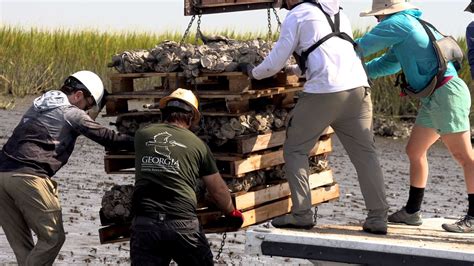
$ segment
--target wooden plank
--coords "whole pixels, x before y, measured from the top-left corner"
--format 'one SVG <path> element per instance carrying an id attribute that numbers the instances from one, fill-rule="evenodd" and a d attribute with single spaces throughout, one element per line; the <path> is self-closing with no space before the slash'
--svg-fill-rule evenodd
<path id="1" fill-rule="evenodd" d="M 135 161 L 135 156 L 134 154 L 132 155 L 108 155 L 104 156 L 104 164 L 105 172 L 108 173 L 125 173 L 124 169 L 129 169 L 130 173 L 134 173 Z"/>
<path id="2" fill-rule="evenodd" d="M 263 222 L 278 216 L 283 215 L 291 211 L 292 204 L 291 197 L 283 200 L 278 201 L 247 211 L 243 212 L 244 220 L 244 224 L 241 226 L 244 227 Z M 311 201 L 312 205 L 316 205 L 325 202 L 339 198 L 339 188 L 338 184 L 334 184 L 334 185 L 326 187 L 319 187 L 315 189 L 311 190 Z"/>
<path id="3" fill-rule="evenodd" d="M 134 84 L 133 79 L 117 79 L 111 78 L 111 93 L 123 92 L 125 91 L 126 92 L 133 91 L 134 87 Z"/>
<path id="4" fill-rule="evenodd" d="M 225 3 L 227 3 L 226 7 L 227 6 L 239 4 L 246 4 L 265 3 L 272 3 L 275 1 L 271 0 L 201 0 L 199 5 L 205 7 L 203 6 L 221 5 Z"/>
<path id="5" fill-rule="evenodd" d="M 279 94 L 286 94 L 301 91 L 304 89 L 301 87 L 293 88 L 277 87 L 258 90 L 250 90 L 243 92 L 239 92 L 224 90 L 211 90 L 207 91 L 201 90 L 197 92 L 198 98 L 211 99 L 219 99 L 240 100 L 246 97 L 249 99 L 253 99 L 263 97 L 271 96 Z M 170 90 L 145 90 L 141 91 L 120 91 L 113 94 L 108 95 L 106 99 L 145 99 L 162 98 L 166 96 L 170 93 Z"/>
<path id="6" fill-rule="evenodd" d="M 231 140 L 229 142 L 236 142 L 237 146 L 236 153 L 245 154 L 266 149 L 283 145 L 286 138 L 286 130 L 280 131 L 274 131 L 266 134 L 260 135 L 255 136 L 247 139 Z M 326 135 L 334 133 L 333 129 L 329 126 L 321 135 Z"/>
<path id="7" fill-rule="evenodd" d="M 266 188 L 254 191 L 251 191 L 240 195 L 232 196 L 234 205 L 237 209 L 242 210 L 254 207 L 273 200 L 287 197 L 291 194 L 288 182 L 283 183 Z M 316 173 L 309 176 L 309 183 L 311 189 L 322 186 L 330 184 L 334 182 L 333 177 L 332 170 L 328 170 L 320 173 Z"/>
<path id="8" fill-rule="evenodd" d="M 105 105 L 106 110 L 106 114 L 109 116 L 115 116 L 121 113 L 125 113 L 128 112 L 128 104 L 127 100 L 120 100 L 110 99 L 108 98 L 106 102 L 106 107 Z"/>
<path id="9" fill-rule="evenodd" d="M 123 224 L 115 224 L 100 228 L 99 231 L 99 235 L 100 243 L 103 244 L 115 243 L 117 242 L 128 241 L 130 236 L 130 228 L 131 224 L 130 223 L 127 223 Z"/>
<path id="10" fill-rule="evenodd" d="M 192 84 L 187 83 L 185 78 L 183 77 L 177 77 L 169 76 L 171 77 L 167 77 L 167 81 L 162 82 L 167 85 L 166 86 L 164 89 L 165 89 L 168 91 L 165 93 L 169 94 L 169 92 L 173 91 L 179 88 L 182 88 L 191 89 L 190 86 Z"/>
<path id="11" fill-rule="evenodd" d="M 199 1 L 197 7 L 193 7 L 193 0 L 184 0 L 184 15 L 188 16 L 200 14 L 211 14 L 215 13 L 243 11 L 247 10 L 266 9 L 274 7 L 277 7 L 276 4 L 279 0 L 227 0 L 223 2 L 225 0 L 205 0 Z"/>
<path id="12" fill-rule="evenodd" d="M 299 77 L 295 75 L 289 75 L 283 72 L 280 72 L 275 75 L 275 78 L 279 84 L 299 84 Z"/>
<path id="13" fill-rule="evenodd" d="M 276 131 L 266 134 L 262 135 L 258 135 L 252 138 L 238 141 L 237 152 L 238 153 L 246 154 L 252 152 L 283 145 L 286 138 L 286 130 Z"/>
<path id="14" fill-rule="evenodd" d="M 151 72 L 148 72 L 144 73 L 113 73 L 109 75 L 110 79 L 113 80 L 128 79 L 139 78 L 158 77 L 176 77 L 181 73 L 177 72 L 169 72 L 165 73 Z"/>
<path id="15" fill-rule="evenodd" d="M 229 91 L 232 92 L 246 92 L 250 90 L 252 90 L 252 83 L 247 76 L 241 75 L 243 76 L 228 76 L 229 87 Z"/>
<path id="16" fill-rule="evenodd" d="M 271 152 L 265 154 L 257 155 L 253 155 L 249 157 L 244 159 L 236 157 L 220 156 L 216 155 L 216 160 L 220 168 L 219 170 L 227 174 L 234 175 L 238 175 L 270 167 L 284 163 L 283 154 L 283 150 Z M 326 153 L 332 151 L 332 145 L 331 138 L 325 140 L 319 141 L 314 146 L 309 155 L 316 155 Z M 229 165 L 225 165 L 226 160 Z"/>

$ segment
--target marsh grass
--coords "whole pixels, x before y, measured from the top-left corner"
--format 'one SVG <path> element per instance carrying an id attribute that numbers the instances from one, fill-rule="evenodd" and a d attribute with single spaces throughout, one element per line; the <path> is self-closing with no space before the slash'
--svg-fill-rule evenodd
<path id="1" fill-rule="evenodd" d="M 145 33 L 119 32 L 101 32 L 93 30 L 72 31 L 68 30 L 62 30 L 46 31 L 33 28 L 27 29 L 5 26 L 0 26 L 0 96 L 0 108 L 8 108 L 13 106 L 15 98 L 31 94 L 38 94 L 51 89 L 59 89 L 65 77 L 74 72 L 84 69 L 93 71 L 100 75 L 106 83 L 106 87 L 111 86 L 107 76 L 115 71 L 107 66 L 113 55 L 127 50 L 142 49 L 149 49 L 166 40 L 180 41 L 183 34 L 179 32 Z M 374 103 L 374 111 L 377 115 L 395 117 L 410 117 L 416 114 L 417 101 L 407 97 L 399 97 L 399 89 L 394 87 L 395 81 L 394 76 L 389 76 L 375 81 L 372 87 L 372 95 Z M 267 32 L 261 32 L 237 33 L 231 29 L 209 33 L 222 35 L 237 40 L 267 39 Z M 459 74 L 466 82 L 471 83 L 467 60 L 464 60 L 463 67 Z M 195 33 L 191 32 L 184 41 L 196 44 Z M 354 31 L 354 37 L 360 36 L 369 29 Z M 464 38 L 457 39 L 465 52 L 466 43 Z M 273 40 L 277 39 L 278 33 L 274 32 L 272 36 Z"/>

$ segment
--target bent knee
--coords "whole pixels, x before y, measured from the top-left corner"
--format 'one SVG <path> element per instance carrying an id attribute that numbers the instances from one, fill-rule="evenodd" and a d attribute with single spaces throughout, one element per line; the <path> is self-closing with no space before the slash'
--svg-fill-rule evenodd
<path id="1" fill-rule="evenodd" d="M 419 160 L 426 159 L 427 154 L 425 150 L 420 149 L 414 146 L 408 145 L 407 145 L 405 149 L 405 151 L 410 160 Z"/>
<path id="2" fill-rule="evenodd" d="M 452 155 L 457 162 L 463 167 L 465 167 L 474 166 L 474 161 L 470 154 L 461 152 L 452 152 Z"/>

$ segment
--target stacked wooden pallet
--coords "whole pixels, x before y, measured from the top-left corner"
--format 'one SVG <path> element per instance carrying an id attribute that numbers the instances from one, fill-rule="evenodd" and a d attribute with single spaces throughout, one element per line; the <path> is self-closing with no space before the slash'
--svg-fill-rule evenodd
<path id="1" fill-rule="evenodd" d="M 261 81 L 250 80 L 244 75 L 238 72 L 230 72 L 215 74 L 209 73 L 203 75 L 189 84 L 180 73 L 148 73 L 112 74 L 112 92 L 108 99 L 106 106 L 107 115 L 122 115 L 126 114 L 143 117 L 148 112 L 136 112 L 130 113 L 129 104 L 130 99 L 153 99 L 157 101 L 179 87 L 192 89 L 198 95 L 203 116 L 236 116 L 246 112 L 252 112 L 255 104 L 262 99 L 279 107 L 286 107 L 294 105 L 295 93 L 302 90 L 302 85 L 296 77 L 281 73 L 272 78 Z M 259 171 L 265 170 L 270 171 L 275 167 L 280 167 L 284 164 L 282 146 L 285 140 L 286 135 L 284 130 L 267 132 L 257 135 L 243 136 L 230 140 L 222 147 L 211 147 L 221 174 L 226 179 L 243 179 L 246 175 Z M 244 227 L 266 221 L 272 218 L 289 212 L 291 207 L 290 190 L 287 181 L 281 180 L 252 188 L 248 191 L 232 193 L 233 202 L 237 209 L 241 210 L 245 218 Z M 310 176 L 310 186 L 312 190 L 312 203 L 316 205 L 339 197 L 339 186 L 334 182 L 331 170 L 325 169 Z M 134 154 L 129 152 L 116 153 L 108 152 L 104 159 L 106 173 L 134 173 Z M 200 201 L 198 216 L 206 232 L 221 232 L 230 230 L 221 222 L 222 213 L 213 206 Z M 310 152 L 310 157 L 329 155 L 332 149 L 331 142 L 332 129 L 328 128 Z M 158 78 L 159 84 L 151 90 L 134 91 L 134 80 L 151 77 Z M 111 228 L 123 233 L 120 226 L 113 225 L 101 229 L 101 243 L 107 243 L 118 239 Z M 126 225 L 122 225 L 122 229 L 126 230 Z"/>

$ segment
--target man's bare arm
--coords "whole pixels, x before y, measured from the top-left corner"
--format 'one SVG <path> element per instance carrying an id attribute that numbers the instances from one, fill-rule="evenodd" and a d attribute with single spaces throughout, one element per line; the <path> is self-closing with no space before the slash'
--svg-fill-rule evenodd
<path id="1" fill-rule="evenodd" d="M 215 174 L 204 176 L 202 178 L 207 189 L 209 193 L 214 200 L 217 207 L 223 211 L 227 214 L 232 212 L 234 209 L 229 190 L 226 184 L 219 173 L 215 173 Z"/>

